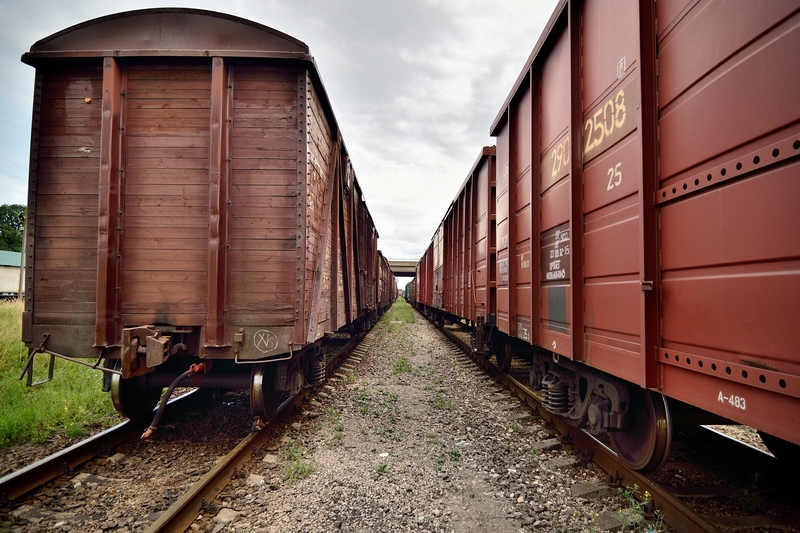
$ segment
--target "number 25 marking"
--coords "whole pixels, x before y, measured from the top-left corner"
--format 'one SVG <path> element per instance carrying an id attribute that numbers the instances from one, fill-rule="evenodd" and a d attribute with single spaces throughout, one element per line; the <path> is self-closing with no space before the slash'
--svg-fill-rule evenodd
<path id="1" fill-rule="evenodd" d="M 621 161 L 614 166 L 608 169 L 607 174 L 609 175 L 609 179 L 607 189 L 609 191 L 616 187 L 620 186 L 622 180 L 622 176 L 620 168 L 621 166 Z M 616 177 L 616 180 L 613 179 Z"/>

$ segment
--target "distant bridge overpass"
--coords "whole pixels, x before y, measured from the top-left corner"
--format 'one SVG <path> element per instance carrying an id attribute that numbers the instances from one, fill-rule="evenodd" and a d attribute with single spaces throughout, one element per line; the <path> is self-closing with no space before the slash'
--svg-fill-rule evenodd
<path id="1" fill-rule="evenodd" d="M 389 263 L 391 269 L 395 277 L 415 277 L 415 269 L 418 261 L 390 260 Z"/>

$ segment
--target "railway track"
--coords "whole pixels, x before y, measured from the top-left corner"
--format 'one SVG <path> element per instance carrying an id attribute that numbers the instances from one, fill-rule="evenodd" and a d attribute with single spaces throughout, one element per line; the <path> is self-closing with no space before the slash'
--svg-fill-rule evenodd
<path id="1" fill-rule="evenodd" d="M 256 451 L 262 448 L 265 444 L 315 389 L 307 389 L 299 394 L 286 398 L 282 403 L 275 418 L 267 423 L 259 424 L 180 496 L 145 529 L 147 533 L 178 531 L 182 532 L 188 529 L 202 509 L 222 491 L 231 479 L 245 471 L 245 465 Z M 116 448 L 139 437 L 142 429 L 130 421 L 126 421 L 4 477 L 0 479 L 0 496 L 3 500 L 3 507 L 13 507 L 16 501 L 62 475 L 66 474 L 72 477 L 81 466 L 95 458 L 106 455 Z M 351 353 L 362 353 L 367 350 L 371 341 L 364 335 L 360 335 L 342 346 L 326 358 L 326 375 L 329 379 Z M 169 401 L 170 412 L 195 405 L 198 394 L 190 393 Z"/>
<path id="2" fill-rule="evenodd" d="M 714 465 L 700 465 L 688 462 L 668 463 L 662 471 L 652 475 L 644 475 L 628 467 L 609 446 L 588 432 L 572 427 L 544 408 L 542 395 L 526 386 L 528 362 L 515 356 L 509 373 L 502 372 L 494 363 L 474 352 L 470 343 L 448 326 L 437 328 L 458 348 L 462 354 L 513 393 L 537 415 L 543 419 L 546 426 L 560 432 L 562 443 L 574 446 L 582 457 L 595 463 L 609 475 L 609 485 L 616 487 L 638 487 L 638 494 L 649 493 L 653 503 L 663 514 L 665 522 L 678 532 L 751 531 L 800 531 L 800 511 L 793 507 L 780 511 L 780 504 L 775 504 L 769 514 L 764 513 L 764 494 L 753 487 L 744 487 L 692 485 L 689 476 L 679 476 L 683 481 L 679 487 L 669 481 L 676 477 L 675 470 L 688 471 L 701 469 L 740 468 L 745 465 L 759 476 L 759 472 L 766 476 L 775 476 L 780 467 L 774 457 L 715 432 L 699 428 L 694 442 L 683 442 L 684 449 L 695 450 L 703 443 L 718 460 Z M 740 499 L 750 497 L 755 505 L 747 516 L 711 515 L 694 507 L 697 502 L 705 499 L 735 495 Z M 785 472 L 783 477 L 769 482 L 785 490 L 793 490 Z M 781 500 L 792 501 L 791 494 L 783 493 Z M 690 461 L 682 456 L 679 460 Z"/>
<path id="3" fill-rule="evenodd" d="M 89 461 L 108 452 L 123 443 L 141 434 L 141 429 L 128 420 L 81 441 L 25 467 L 0 478 L 0 497 L 6 502 L 11 502 L 65 473 L 69 473 Z M 168 403 L 170 410 L 185 409 L 197 402 L 197 390 L 172 399 Z"/>

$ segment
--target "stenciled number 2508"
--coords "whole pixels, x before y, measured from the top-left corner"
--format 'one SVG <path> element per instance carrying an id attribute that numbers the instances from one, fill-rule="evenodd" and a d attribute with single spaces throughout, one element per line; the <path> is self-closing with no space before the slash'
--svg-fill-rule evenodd
<path id="1" fill-rule="evenodd" d="M 613 98 L 606 101 L 586 122 L 584 127 L 586 143 L 584 153 L 587 154 L 591 151 L 601 146 L 604 140 L 612 134 L 616 128 L 622 128 L 625 124 L 627 116 L 625 102 L 625 93 L 624 89 L 620 89 Z"/>

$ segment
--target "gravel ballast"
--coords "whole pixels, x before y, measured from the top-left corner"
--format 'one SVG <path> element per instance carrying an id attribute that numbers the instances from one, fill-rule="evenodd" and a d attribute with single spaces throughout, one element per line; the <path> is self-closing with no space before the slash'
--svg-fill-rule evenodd
<path id="1" fill-rule="evenodd" d="M 515 398 L 479 370 L 418 315 L 414 323 L 391 321 L 388 314 L 366 339 L 363 354 L 351 357 L 337 372 L 269 442 L 213 501 L 207 502 L 189 530 L 213 533 L 230 532 L 426 531 L 433 532 L 603 531 L 620 524 L 615 517 L 621 511 L 632 521 L 637 505 L 603 483 L 604 473 L 569 450 Z M 60 478 L 21 501 L 15 502 L 0 517 L 13 532 L 73 531 L 134 533 L 143 531 L 252 429 L 248 393 L 235 391 L 213 400 L 209 407 L 169 417 L 150 442 L 133 441 Z M 28 457 L 24 450 L 15 461 Z"/>
<path id="2" fill-rule="evenodd" d="M 582 462 L 532 417 L 526 407 L 468 362 L 429 324 L 418 317 L 413 324 L 385 321 L 371 332 L 371 347 L 362 359 L 353 358 L 292 423 L 275 443 L 260 451 L 242 476 L 231 484 L 193 524 L 191 530 L 215 532 L 440 531 L 472 532 L 565 531 L 603 531 L 602 522 L 632 505 L 601 482 L 605 475 L 590 463 Z"/>

